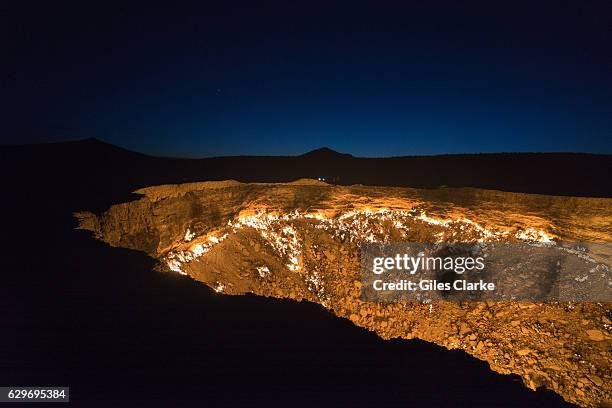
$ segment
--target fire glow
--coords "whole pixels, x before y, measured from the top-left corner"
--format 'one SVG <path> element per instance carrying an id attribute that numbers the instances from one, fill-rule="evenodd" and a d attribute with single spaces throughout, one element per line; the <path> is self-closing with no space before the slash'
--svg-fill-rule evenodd
<path id="1" fill-rule="evenodd" d="M 297 210 L 284 214 L 274 211 L 259 210 L 241 214 L 235 219 L 230 219 L 224 227 L 198 238 L 188 227 L 184 240 L 189 242 L 189 247 L 183 249 L 181 245 L 168 252 L 164 259 L 171 270 L 186 275 L 183 267 L 203 255 L 232 235 L 245 228 L 250 228 L 258 232 L 265 241 L 284 262 L 288 270 L 294 272 L 299 272 L 303 269 L 301 245 L 298 222 L 313 222 L 315 228 L 327 231 L 334 239 L 358 245 L 366 243 L 387 243 L 391 241 L 390 231 L 394 230 L 402 236 L 406 235 L 412 223 L 424 223 L 441 229 L 435 235 L 437 242 L 452 242 L 457 233 L 471 232 L 475 242 L 491 242 L 512 239 L 527 242 L 536 242 L 554 245 L 554 237 L 545 231 L 532 228 L 499 228 L 493 229 L 484 227 L 478 223 L 465 217 L 455 218 L 441 218 L 428 215 L 424 210 L 417 209 L 407 210 L 393 210 L 385 208 L 373 209 L 365 208 L 328 217 L 323 212 L 301 212 Z"/>

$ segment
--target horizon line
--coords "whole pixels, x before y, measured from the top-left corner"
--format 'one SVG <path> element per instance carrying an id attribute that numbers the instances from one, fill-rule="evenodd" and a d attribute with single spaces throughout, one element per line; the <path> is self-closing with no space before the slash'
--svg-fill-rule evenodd
<path id="1" fill-rule="evenodd" d="M 168 156 L 146 153 L 137 150 L 133 150 L 113 143 L 108 142 L 98 137 L 84 137 L 86 138 L 71 139 L 56 141 L 25 143 L 16 143 L 0 144 L 0 148 L 33 147 L 91 142 L 102 144 L 129 152 L 155 158 L 166 159 L 189 160 L 196 160 L 220 158 L 238 158 L 257 157 L 266 158 L 270 157 L 285 158 L 295 158 L 304 157 L 314 153 L 322 151 L 340 157 L 356 159 L 383 159 L 406 158 L 458 156 L 493 155 L 557 155 L 561 154 L 603 156 L 612 156 L 612 153 L 575 152 L 569 151 L 514 151 L 480 152 L 444 153 L 422 154 L 414 154 L 387 156 L 356 156 L 350 153 L 342 152 L 327 146 L 323 146 L 298 154 L 272 155 L 274 154 L 243 154 L 215 155 L 194 157 L 178 156 Z"/>

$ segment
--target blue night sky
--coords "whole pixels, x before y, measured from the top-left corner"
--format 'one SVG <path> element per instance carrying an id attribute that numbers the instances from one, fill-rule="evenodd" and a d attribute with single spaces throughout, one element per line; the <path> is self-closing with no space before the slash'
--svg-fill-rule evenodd
<path id="1" fill-rule="evenodd" d="M 2 143 L 31 143 L 95 137 L 129 149 L 157 155 L 191 157 L 244 154 L 296 155 L 323 146 L 360 156 L 384 156 L 474 152 L 553 151 L 612 153 L 612 99 L 611 6 L 605 2 L 573 5 L 488 2 L 466 6 L 454 2 L 423 6 L 405 6 L 411 2 L 385 3 L 381 2 L 321 5 L 306 1 L 299 7 L 272 5 L 243 6 L 237 3 L 226 9 L 215 3 L 199 2 L 197 6 L 171 9 L 151 7 L 60 9 L 10 10 L 2 15 L 3 41 L 9 57 L 2 67 L 0 102 Z"/>

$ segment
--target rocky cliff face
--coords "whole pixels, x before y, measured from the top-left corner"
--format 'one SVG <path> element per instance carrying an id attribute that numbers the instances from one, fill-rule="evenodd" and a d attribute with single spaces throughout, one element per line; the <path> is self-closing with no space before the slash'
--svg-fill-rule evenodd
<path id="1" fill-rule="evenodd" d="M 221 293 L 235 295 L 247 293 L 315 302 L 337 315 L 375 332 L 383 338 L 419 338 L 453 349 L 458 348 L 489 363 L 496 372 L 519 374 L 528 388 L 544 386 L 553 390 L 569 401 L 584 406 L 596 406 L 612 401 L 611 371 L 612 317 L 609 303 L 450 302 L 420 303 L 379 303 L 363 301 L 360 295 L 360 244 L 377 242 L 555 242 L 559 241 L 612 242 L 612 199 L 557 197 L 468 189 L 419 190 L 406 188 L 342 187 L 306 180 L 283 184 L 244 184 L 231 181 L 158 186 L 137 190 L 143 197 L 137 201 L 113 206 L 103 214 L 77 213 L 80 227 L 92 231 L 96 237 L 114 246 L 140 250 L 159 260 L 164 269 L 191 276 Z"/>

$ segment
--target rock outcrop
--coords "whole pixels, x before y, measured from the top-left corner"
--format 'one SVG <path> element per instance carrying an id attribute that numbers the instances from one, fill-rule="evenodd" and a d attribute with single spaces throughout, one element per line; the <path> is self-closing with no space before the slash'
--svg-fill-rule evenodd
<path id="1" fill-rule="evenodd" d="M 76 213 L 81 228 L 92 231 L 96 237 L 114 246 L 140 250 L 159 260 L 164 269 L 191 276 L 221 293 L 233 295 L 248 293 L 316 302 L 336 315 L 375 332 L 383 338 L 419 338 L 452 349 L 460 349 L 489 363 L 493 371 L 519 374 L 528 388 L 547 387 L 577 405 L 593 407 L 612 401 L 611 344 L 612 314 L 609 303 L 450 302 L 420 303 L 378 303 L 361 300 L 360 245 L 373 242 L 554 242 L 559 241 L 612 242 L 612 199 L 543 196 L 472 189 L 447 189 L 425 190 L 357 186 L 343 187 L 302 179 L 293 183 L 273 184 L 244 184 L 232 181 L 158 186 L 137 190 L 143 197 L 136 201 L 113 206 L 103 214 Z"/>

